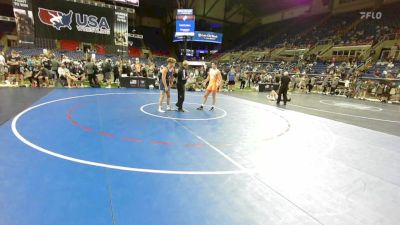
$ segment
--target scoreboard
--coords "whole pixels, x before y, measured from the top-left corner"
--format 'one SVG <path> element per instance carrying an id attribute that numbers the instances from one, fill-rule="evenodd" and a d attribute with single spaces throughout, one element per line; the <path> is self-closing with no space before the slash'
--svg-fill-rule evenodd
<path id="1" fill-rule="evenodd" d="M 193 9 L 179 9 L 177 10 L 176 23 L 176 31 L 175 35 L 176 37 L 189 36 L 194 36 L 195 24 L 195 17 L 193 14 Z"/>

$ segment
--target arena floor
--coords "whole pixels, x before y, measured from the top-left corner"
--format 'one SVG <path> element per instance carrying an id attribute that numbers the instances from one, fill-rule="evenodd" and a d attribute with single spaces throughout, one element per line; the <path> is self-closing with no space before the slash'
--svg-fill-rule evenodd
<path id="1" fill-rule="evenodd" d="M 0 225 L 39 225 L 136 224 L 144 225 L 157 224 L 185 225 L 196 224 L 263 225 L 296 224 L 357 225 L 398 224 L 400 203 L 400 113 L 399 106 L 327 96 L 311 95 L 292 95 L 292 101 L 285 107 L 276 107 L 272 101 L 265 104 L 265 93 L 238 94 L 232 93 L 218 95 L 217 111 L 212 112 L 195 110 L 201 100 L 201 93 L 186 93 L 186 113 L 171 112 L 157 113 L 158 91 L 125 89 L 56 89 L 47 94 L 29 107 L 7 111 L 7 115 L 20 111 L 0 127 Z M 37 100 L 32 93 L 32 102 Z"/>
<path id="2" fill-rule="evenodd" d="M 329 119 L 370 129 L 400 136 L 400 104 L 391 104 L 341 97 L 343 96 L 335 96 L 316 94 L 304 94 L 296 93 L 289 96 L 294 100 L 288 103 L 284 109 L 296 111 Z M 224 94 L 236 97 L 273 106 L 275 106 L 275 102 L 266 100 L 267 93 L 253 92 L 232 92 Z"/>

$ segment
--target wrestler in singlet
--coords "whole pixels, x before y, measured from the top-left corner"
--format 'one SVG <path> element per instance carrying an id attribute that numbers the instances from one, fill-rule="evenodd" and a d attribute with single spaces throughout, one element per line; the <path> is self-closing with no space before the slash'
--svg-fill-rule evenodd
<path id="1" fill-rule="evenodd" d="M 173 76 L 173 71 L 175 70 L 172 69 L 168 70 L 168 71 L 166 75 L 166 80 L 167 86 L 169 85 L 171 77 Z M 160 84 L 160 89 L 161 91 L 165 91 L 165 87 L 163 82 L 162 81 L 161 79 Z"/>
<path id="2" fill-rule="evenodd" d="M 219 70 L 217 69 L 210 68 L 209 73 L 210 76 L 209 83 L 206 89 L 210 92 L 218 92 L 218 87 L 221 81 L 219 80 L 217 75 L 219 72 Z"/>
<path id="3" fill-rule="evenodd" d="M 217 68 L 217 66 L 215 62 L 211 63 L 212 68 L 209 70 L 207 79 L 204 81 L 204 85 L 208 80 L 209 83 L 206 89 L 206 91 L 203 98 L 203 102 L 200 107 L 197 108 L 197 110 L 203 110 L 209 94 L 212 93 L 212 105 L 210 109 L 210 111 L 213 111 L 215 109 L 216 97 L 216 92 L 217 94 L 219 88 L 222 81 L 221 73 L 220 72 Z"/>
<path id="4" fill-rule="evenodd" d="M 174 69 L 176 61 L 174 58 L 168 58 L 167 60 L 167 64 L 166 68 L 163 69 L 162 74 L 160 81 L 160 92 L 159 107 L 158 111 L 162 113 L 166 112 L 162 109 L 163 98 L 164 100 L 164 95 L 168 96 L 167 97 L 167 109 L 168 111 L 171 110 L 170 103 L 170 83 L 173 79 Z M 163 78 L 165 75 L 165 83 L 163 82 Z"/>

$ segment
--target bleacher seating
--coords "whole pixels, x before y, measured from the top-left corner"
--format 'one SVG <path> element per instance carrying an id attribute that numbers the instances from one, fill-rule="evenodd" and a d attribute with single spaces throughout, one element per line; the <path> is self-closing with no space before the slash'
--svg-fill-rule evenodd
<path id="1" fill-rule="evenodd" d="M 52 52 L 57 58 L 60 58 L 62 54 L 69 58 L 75 60 L 80 60 L 85 59 L 85 54 L 81 51 L 73 51 L 59 50 L 53 49 Z M 113 60 L 115 61 L 120 58 L 127 59 L 131 60 L 132 62 L 137 58 L 139 58 L 140 63 L 147 63 L 147 58 L 143 56 L 138 57 L 134 57 L 122 56 L 114 54 L 96 54 L 96 59 L 99 60 L 103 60 L 108 58 Z M 17 47 L 13 47 L 9 49 L 10 51 L 14 50 L 18 52 L 23 56 L 32 56 L 39 55 L 43 54 L 43 48 L 33 48 Z"/>
<path id="2" fill-rule="evenodd" d="M 387 76 L 393 76 L 392 78 L 396 77 L 400 72 L 400 61 L 395 61 L 397 62 L 393 62 L 393 67 L 389 66 L 388 67 L 388 62 L 378 62 L 371 67 L 369 68 L 367 72 L 363 74 L 363 77 L 367 77 L 384 78 L 391 78 Z"/>
<path id="3" fill-rule="evenodd" d="M 264 44 L 273 33 L 278 31 L 284 27 L 285 22 L 281 21 L 280 22 L 276 22 L 274 23 L 268 24 L 258 27 L 250 31 L 246 34 L 233 43 L 232 48 L 235 52 L 236 51 L 240 49 L 242 50 L 254 47 L 260 47 L 264 45 Z"/>
<path id="4" fill-rule="evenodd" d="M 326 63 L 320 62 L 318 62 L 312 66 L 311 69 L 311 73 L 314 74 L 321 74 L 326 72 L 328 65 Z"/>
<path id="5" fill-rule="evenodd" d="M 21 55 L 26 56 L 31 56 L 43 54 L 43 49 L 39 48 L 31 48 L 17 47 L 13 47 L 11 48 L 10 49 L 10 50 L 14 50 L 20 53 Z"/>
<path id="6" fill-rule="evenodd" d="M 359 18 L 360 16 L 358 12 L 351 12 L 331 16 L 331 17 L 318 26 L 316 25 L 327 16 L 326 14 L 311 16 L 305 16 L 298 18 L 290 19 L 285 21 L 281 21 L 261 26 L 254 29 L 236 41 L 233 47 L 234 50 L 242 50 L 253 47 L 258 48 L 274 48 L 278 46 L 282 46 L 284 44 L 296 46 L 304 46 L 313 45 L 320 41 L 325 41 L 329 39 L 338 43 L 342 42 L 338 34 Z"/>
<path id="7" fill-rule="evenodd" d="M 333 15 L 328 19 L 318 26 L 315 26 L 310 29 L 310 31 L 298 38 L 294 43 L 296 45 L 302 45 L 309 44 L 313 45 L 319 42 L 323 42 L 329 40 L 337 43 L 340 42 L 340 38 L 339 33 L 349 26 L 361 16 L 358 12 L 348 12 L 350 13 L 345 13 Z"/>
<path id="8" fill-rule="evenodd" d="M 160 65 L 165 65 L 166 63 L 166 57 L 155 56 L 154 58 L 153 56 L 153 63 L 158 67 L 162 66 Z"/>
<path id="9" fill-rule="evenodd" d="M 276 47 L 276 45 L 287 43 L 288 44 L 294 44 L 298 46 L 301 45 L 307 45 L 311 43 L 306 42 L 302 43 L 298 42 L 298 40 L 302 40 L 301 35 L 302 34 L 306 31 L 310 29 L 315 23 L 321 20 L 325 17 L 326 17 L 326 13 L 321 15 L 311 16 L 306 16 L 297 18 L 287 21 L 287 25 L 285 27 L 283 34 L 274 36 L 267 45 L 267 47 L 271 48 Z"/>
<path id="10" fill-rule="evenodd" d="M 394 3 L 396 4 L 391 4 L 383 7 L 378 11 L 382 13 L 382 17 L 379 19 L 367 18 L 369 19 L 362 19 L 360 23 L 354 28 L 347 33 L 343 38 L 343 43 L 350 43 L 371 42 L 390 34 L 396 32 L 400 27 L 400 18 L 398 14 L 399 13 L 398 9 L 400 8 L 400 3 Z"/>
<path id="11" fill-rule="evenodd" d="M 359 11 L 355 11 L 332 15 L 328 18 L 327 14 L 312 16 L 305 16 L 264 25 L 257 27 L 233 42 L 230 49 L 224 51 L 237 51 L 253 49 L 275 48 L 283 45 L 301 47 L 330 42 L 336 45 L 343 44 L 359 44 L 372 43 L 378 39 L 382 39 L 385 35 L 389 35 L 395 33 L 400 33 L 400 18 L 398 15 L 398 10 L 400 7 L 400 3 L 393 3 L 376 10 L 366 9 L 364 11 L 382 12 L 382 19 L 374 19 L 370 18 L 361 20 Z"/>

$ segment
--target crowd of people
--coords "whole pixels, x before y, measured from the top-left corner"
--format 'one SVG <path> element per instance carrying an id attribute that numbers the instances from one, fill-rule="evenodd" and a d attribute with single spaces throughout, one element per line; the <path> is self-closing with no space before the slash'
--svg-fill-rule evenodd
<path id="1" fill-rule="evenodd" d="M 68 88 L 91 87 L 103 87 L 108 88 L 115 87 L 119 87 L 119 78 L 122 76 L 147 77 L 156 79 L 156 89 L 162 85 L 161 75 L 167 64 L 167 58 L 146 59 L 132 58 L 112 58 L 97 60 L 89 54 L 81 59 L 73 59 L 63 55 L 57 57 L 50 51 L 46 54 L 27 56 L 22 55 L 18 52 L 13 50 L 8 55 L 0 51 L 0 82 L 1 86 L 12 87 L 63 87 Z M 185 83 L 185 88 L 190 91 L 200 91 L 205 89 L 203 82 L 207 77 L 207 72 L 211 67 L 211 63 L 207 66 L 191 66 L 187 68 L 188 77 Z M 182 66 L 177 65 L 174 69 L 178 72 Z"/>
<path id="2" fill-rule="evenodd" d="M 359 62 L 354 61 L 344 62 L 326 61 L 321 63 L 326 64 L 325 70 L 321 73 L 315 73 L 312 68 L 317 62 L 308 61 L 286 62 L 268 62 L 258 63 L 239 60 L 226 63 L 221 63 L 224 77 L 228 77 L 230 73 L 235 73 L 235 81 L 240 83 L 240 89 L 251 88 L 257 89 L 260 84 L 270 84 L 273 93 L 269 95 L 271 100 L 276 100 L 277 96 L 274 92 L 278 92 L 279 82 L 284 72 L 288 70 L 291 82 L 289 90 L 292 92 L 297 91 L 301 93 L 316 93 L 328 95 L 341 95 L 350 98 L 369 99 L 377 99 L 386 102 L 390 100 L 395 101 L 399 101 L 400 87 L 400 70 L 387 70 L 384 77 L 378 76 L 368 78 L 362 77 L 362 73 L 356 69 Z M 394 65 L 391 61 L 384 65 Z"/>
<path id="3" fill-rule="evenodd" d="M 315 73 L 314 68 L 316 61 L 299 60 L 292 62 L 260 62 L 241 60 L 237 59 L 229 62 L 221 62 L 219 66 L 223 82 L 220 90 L 233 91 L 237 89 L 242 90 L 248 88 L 257 90 L 260 84 L 272 84 L 272 93 L 270 99 L 276 100 L 277 95 L 273 93 L 278 91 L 279 83 L 283 73 L 287 71 L 291 81 L 289 91 L 297 91 L 303 93 L 317 93 L 335 95 L 342 95 L 347 97 L 364 99 L 369 98 L 374 98 L 385 102 L 391 100 L 398 100 L 399 90 L 399 83 L 393 78 L 400 78 L 400 71 L 391 70 L 385 71 L 383 79 L 365 79 L 360 76 L 361 74 L 357 69 L 359 61 L 337 62 L 333 60 L 323 62 L 326 66 L 325 71 L 320 74 Z M 28 57 L 19 55 L 15 50 L 8 55 L 0 52 L 0 78 L 3 85 L 42 87 L 60 86 L 69 88 L 78 87 L 107 87 L 118 86 L 120 75 L 156 78 L 156 87 L 160 86 L 162 70 L 166 64 L 156 64 L 150 60 L 141 63 L 138 58 L 134 59 L 121 59 L 114 60 L 110 59 L 98 60 L 89 56 L 83 59 L 71 59 L 63 55 L 58 58 L 50 53 Z M 207 78 L 208 66 L 192 66 L 187 68 L 188 77 L 185 83 L 185 89 L 191 91 L 204 90 L 203 81 Z M 377 64 L 384 64 L 389 68 L 393 68 L 393 62 L 380 62 Z M 383 78 L 381 73 L 375 77 Z"/>
<path id="4" fill-rule="evenodd" d="M 10 55 L 5 55 L 3 51 L 0 54 L 0 79 L 4 86 L 19 86 L 42 87 L 56 86 L 58 85 L 69 88 L 87 86 L 86 83 L 92 87 L 99 87 L 102 85 L 110 88 L 112 83 L 118 83 L 120 75 L 124 74 L 128 76 L 153 77 L 158 73 L 159 69 L 153 62 L 140 62 L 138 58 L 134 59 L 125 59 L 121 58 L 116 60 L 109 59 L 97 60 L 90 55 L 81 59 L 71 59 L 62 54 L 59 58 L 50 53 L 32 56 L 22 56 L 16 51 L 11 51 Z"/>

